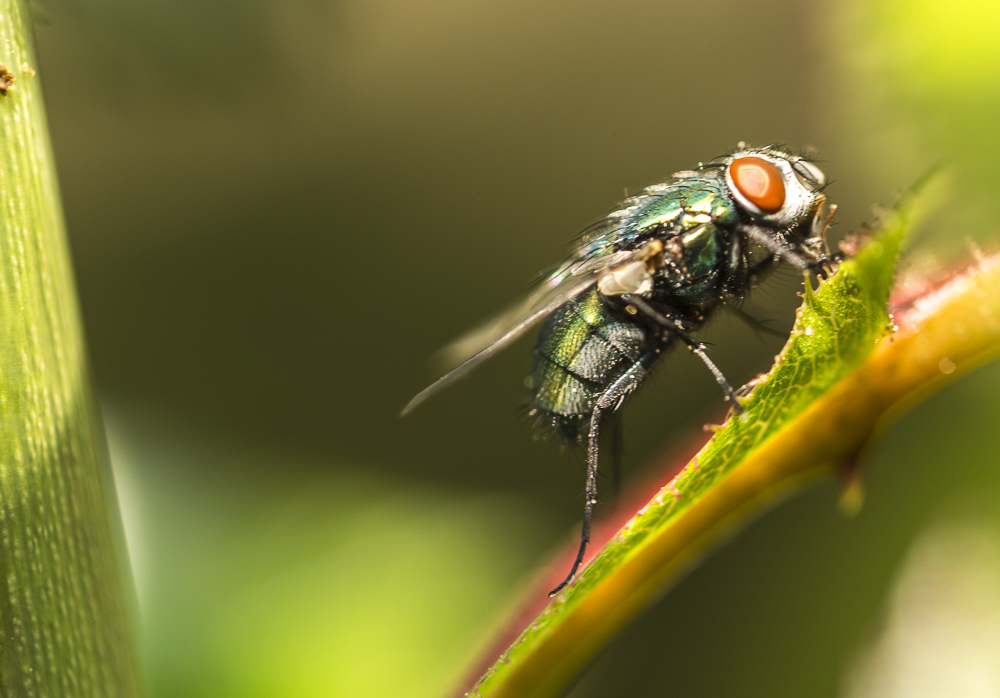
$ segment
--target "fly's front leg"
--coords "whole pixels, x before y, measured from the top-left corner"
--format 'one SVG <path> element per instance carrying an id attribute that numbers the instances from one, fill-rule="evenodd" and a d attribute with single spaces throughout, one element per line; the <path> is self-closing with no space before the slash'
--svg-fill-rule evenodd
<path id="1" fill-rule="evenodd" d="M 742 225 L 739 230 L 748 238 L 759 244 L 780 259 L 786 261 L 802 271 L 808 271 L 815 262 L 808 260 L 782 240 L 778 239 L 771 233 L 755 225 Z"/>
<path id="2" fill-rule="evenodd" d="M 812 259 L 807 273 L 812 272 L 824 279 L 828 278 L 835 269 L 835 259 L 831 256 L 827 242 L 826 236 L 837 208 L 836 204 L 832 204 L 828 207 L 820 206 L 816 211 L 813 221 L 813 234 L 803 242 L 803 248 L 808 252 Z"/>
<path id="3" fill-rule="evenodd" d="M 627 305 L 631 305 L 648 318 L 656 322 L 668 332 L 684 342 L 688 347 L 708 368 L 723 391 L 727 400 L 731 402 L 737 412 L 742 415 L 745 411 L 737 396 L 736 392 L 731 386 L 721 371 L 706 354 L 704 345 L 690 336 L 679 319 L 667 317 L 658 311 L 643 298 L 632 294 L 623 294 L 622 299 Z"/>
<path id="4" fill-rule="evenodd" d="M 759 244 L 781 260 L 787 262 L 802 272 L 807 280 L 807 285 L 811 283 L 810 274 L 815 274 L 824 279 L 828 278 L 832 270 L 832 259 L 825 253 L 826 247 L 824 237 L 813 237 L 794 249 L 787 243 L 765 230 L 754 225 L 745 225 L 740 227 L 741 232 L 749 239 Z"/>

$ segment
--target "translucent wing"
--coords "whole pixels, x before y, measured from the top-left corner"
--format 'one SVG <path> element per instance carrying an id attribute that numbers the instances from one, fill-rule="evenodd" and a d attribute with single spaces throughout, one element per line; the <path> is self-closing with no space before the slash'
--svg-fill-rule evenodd
<path id="1" fill-rule="evenodd" d="M 415 396 L 401 412 L 406 415 L 432 396 L 449 386 L 481 363 L 513 343 L 562 305 L 585 291 L 596 283 L 603 271 L 634 261 L 644 250 L 620 249 L 629 242 L 636 212 L 662 193 L 664 185 L 657 185 L 622 203 L 621 207 L 593 224 L 583 232 L 575 253 L 553 273 L 523 302 L 444 348 L 438 354 L 443 364 L 452 370 Z"/>
<path id="2" fill-rule="evenodd" d="M 481 363 L 513 343 L 560 306 L 583 292 L 596 283 L 596 277 L 588 276 L 560 286 L 557 293 L 544 295 L 525 312 L 523 305 L 502 315 L 489 325 L 477 330 L 442 350 L 442 354 L 453 361 L 459 357 L 471 354 L 445 375 L 415 396 L 401 412 L 404 416 L 435 394 L 446 388 Z"/>
<path id="3" fill-rule="evenodd" d="M 606 269 L 629 261 L 633 255 L 629 250 L 597 258 L 586 260 L 573 257 L 545 279 L 525 300 L 443 348 L 436 355 L 441 364 L 447 368 L 455 367 L 476 356 L 513 332 L 518 331 L 507 343 L 513 341 L 562 304 L 573 298 L 595 282 L 599 274 Z"/>

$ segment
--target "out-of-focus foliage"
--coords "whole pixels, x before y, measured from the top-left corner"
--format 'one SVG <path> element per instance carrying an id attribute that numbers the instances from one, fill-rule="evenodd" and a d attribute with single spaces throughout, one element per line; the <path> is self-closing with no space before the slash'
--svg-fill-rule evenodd
<path id="1" fill-rule="evenodd" d="M 969 514 L 954 506 L 913 542 L 894 583 L 883 623 L 849 676 L 845 698 L 929 698 L 946 695 L 956 698 L 971 698 L 992 694 L 1000 683 L 1000 563 L 1000 535 L 995 518 Z"/>
<path id="2" fill-rule="evenodd" d="M 1000 155 L 1000 139 L 990 133 L 1000 117 L 1000 51 L 995 40 L 1000 26 L 1000 6 L 987 0 L 962 0 L 945 6 L 928 0 L 905 2 L 898 0 L 881 0 L 880 2 L 859 4 L 866 14 L 862 32 L 879 79 L 884 85 L 890 108 L 895 107 L 897 119 L 911 122 L 926 147 L 955 162 L 968 173 L 962 184 L 972 184 L 978 194 L 987 195 L 987 206 L 996 207 L 995 198 L 988 195 L 997 179 L 997 170 L 992 164 Z"/>
<path id="3" fill-rule="evenodd" d="M 531 564 L 538 550 L 518 549 L 511 541 L 543 521 L 515 497 L 474 496 L 398 481 L 331 463 L 323 465 L 322 476 L 308 476 L 317 465 L 275 455 L 280 472 L 260 467 L 270 461 L 262 454 L 202 444 L 178 444 L 157 431 L 150 420 L 122 432 L 115 417 L 110 432 L 126 517 L 131 521 L 130 543 L 144 614 L 144 651 L 157 694 L 214 697 L 435 695 L 454 678 L 454 668 L 468 662 L 485 640 L 476 629 L 491 620 L 488 609 L 516 583 L 513 571 Z M 482 569 L 500 570 L 484 578 Z"/>
<path id="4" fill-rule="evenodd" d="M 952 203 L 926 233 L 952 256 L 961 254 L 970 238 L 985 244 L 996 239 L 996 219 L 1000 211 L 995 194 L 1000 178 L 994 164 L 1000 156 L 1000 138 L 994 125 L 1000 121 L 1000 50 L 995 39 L 1000 29 L 1000 6 L 987 0 L 962 0 L 946 5 L 928 0 L 859 2 L 848 0 L 836 4 L 837 30 L 831 38 L 836 51 L 829 59 L 840 68 L 835 81 L 839 107 L 830 114 L 833 119 L 846 115 L 858 124 L 856 157 L 872 156 L 871 170 L 881 178 L 898 178 L 899 168 L 918 168 L 930 161 L 940 161 L 950 167 L 954 177 Z"/>

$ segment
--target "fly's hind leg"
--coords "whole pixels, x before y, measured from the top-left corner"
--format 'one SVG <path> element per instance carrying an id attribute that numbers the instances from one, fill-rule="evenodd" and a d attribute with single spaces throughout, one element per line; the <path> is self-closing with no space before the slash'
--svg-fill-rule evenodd
<path id="1" fill-rule="evenodd" d="M 633 306 L 644 315 L 659 324 L 670 334 L 675 336 L 685 343 L 688 347 L 708 368 L 723 391 L 727 400 L 731 402 L 737 412 L 742 415 L 746 412 L 738 399 L 737 393 L 731 386 L 721 371 L 711 360 L 704 351 L 704 345 L 696 341 L 684 328 L 679 320 L 669 318 L 657 310 L 644 299 L 634 294 L 623 294 L 622 299 L 628 304 Z"/>
<path id="2" fill-rule="evenodd" d="M 610 438 L 611 443 L 610 445 L 612 465 L 611 472 L 612 495 L 613 497 L 612 508 L 616 508 L 620 498 L 621 490 L 621 477 L 623 454 L 624 450 L 623 441 L 623 429 L 622 420 L 618 413 L 614 413 L 609 419 L 609 426 L 611 431 Z"/>
<path id="3" fill-rule="evenodd" d="M 585 506 L 580 545 L 571 569 L 565 579 L 548 594 L 553 596 L 566 586 L 575 576 L 583 561 L 587 546 L 590 540 L 591 526 L 594 508 L 597 503 L 597 481 L 600 445 L 600 429 L 604 418 L 617 409 L 630 392 L 636 388 L 660 354 L 660 350 L 656 349 L 644 355 L 598 397 L 592 412 L 587 441 L 587 471 L 585 493 Z"/>

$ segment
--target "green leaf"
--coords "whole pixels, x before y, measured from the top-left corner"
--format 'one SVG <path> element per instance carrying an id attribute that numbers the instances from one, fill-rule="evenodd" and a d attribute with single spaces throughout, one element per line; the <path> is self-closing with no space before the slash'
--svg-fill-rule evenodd
<path id="1" fill-rule="evenodd" d="M 912 196 L 878 220 L 867 243 L 814 293 L 808 286 L 791 336 L 770 372 L 758 382 L 744 403 L 747 415 L 729 420 L 678 475 L 626 524 L 569 586 L 547 606 L 473 688 L 472 695 L 534 697 L 558 695 L 621 627 L 659 597 L 707 545 L 794 486 L 853 461 L 880 425 L 915 398 L 1000 352 L 1000 256 L 986 259 L 893 319 L 887 309 L 896 260 L 909 220 Z"/>
<path id="2" fill-rule="evenodd" d="M 0 424 L 0 696 L 136 696 L 142 693 L 129 618 L 132 604 L 118 509 L 108 463 L 102 426 L 92 397 L 76 299 L 31 36 L 30 19 L 23 1 L 0 0 L 0 60 L 4 87 L 0 97 Z"/>

